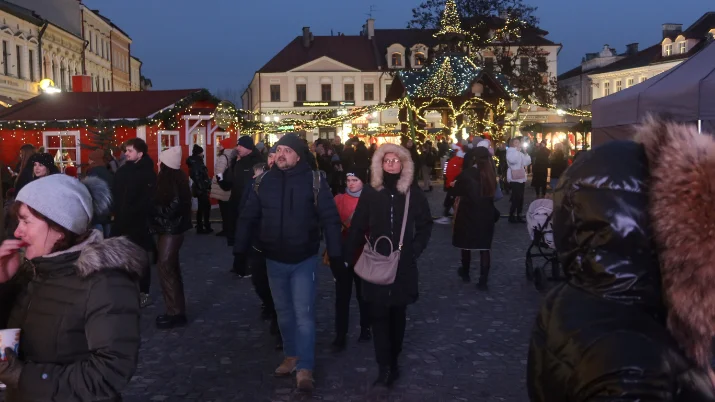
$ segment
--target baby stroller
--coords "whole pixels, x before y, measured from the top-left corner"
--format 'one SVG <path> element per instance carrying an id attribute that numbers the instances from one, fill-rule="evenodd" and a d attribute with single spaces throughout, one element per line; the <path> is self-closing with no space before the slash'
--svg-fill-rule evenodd
<path id="1" fill-rule="evenodd" d="M 560 270 L 559 263 L 553 239 L 552 219 L 553 205 L 553 201 L 549 199 L 539 199 L 530 204 L 527 214 L 527 225 L 530 237 L 532 241 L 526 253 L 526 276 L 529 281 L 533 281 L 537 289 L 542 290 L 545 286 L 546 279 L 559 280 L 560 276 Z M 532 258 L 541 258 L 545 259 L 544 264 L 535 266 Z M 552 278 L 546 278 L 545 268 L 550 262 Z"/>

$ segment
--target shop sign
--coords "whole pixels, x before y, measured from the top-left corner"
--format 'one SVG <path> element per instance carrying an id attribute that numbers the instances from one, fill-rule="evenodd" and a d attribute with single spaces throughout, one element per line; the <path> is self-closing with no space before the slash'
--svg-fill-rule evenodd
<path id="1" fill-rule="evenodd" d="M 301 102 L 294 102 L 294 107 L 324 107 L 347 106 L 355 106 L 355 101 L 313 101 L 315 102 L 307 101 L 303 101 Z"/>

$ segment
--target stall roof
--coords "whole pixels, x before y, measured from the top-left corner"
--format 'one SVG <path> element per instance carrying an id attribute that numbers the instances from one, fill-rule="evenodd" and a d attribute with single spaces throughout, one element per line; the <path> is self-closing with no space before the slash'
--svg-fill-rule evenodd
<path id="1" fill-rule="evenodd" d="M 192 94 L 202 91 L 201 89 L 183 89 L 181 90 L 120 92 L 65 92 L 53 94 L 44 94 L 23 102 L 0 112 L 0 121 L 62 121 L 88 119 L 96 119 L 99 115 L 108 120 L 131 119 L 146 118 L 176 103 Z"/>

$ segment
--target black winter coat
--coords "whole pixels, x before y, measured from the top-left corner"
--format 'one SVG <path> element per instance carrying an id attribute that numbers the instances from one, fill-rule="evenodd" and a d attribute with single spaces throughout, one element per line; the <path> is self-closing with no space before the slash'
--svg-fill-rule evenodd
<path id="1" fill-rule="evenodd" d="M 654 234 L 653 228 L 662 215 L 649 213 L 653 202 L 669 195 L 662 193 L 651 193 L 650 185 L 668 182 L 662 189 L 667 193 L 679 188 L 687 195 L 690 186 L 698 187 L 701 183 L 684 182 L 680 177 L 694 178 L 692 166 L 697 157 L 674 158 L 678 149 L 692 149 L 702 157 L 715 154 L 712 146 L 709 151 L 693 145 L 693 138 L 675 146 L 655 135 L 666 131 L 658 129 L 646 133 L 670 155 L 659 176 L 652 176 L 643 146 L 634 142 L 614 141 L 595 149 L 580 159 L 561 176 L 561 183 L 554 199 L 553 226 L 555 240 L 560 259 L 571 279 L 552 290 L 543 302 L 532 333 L 527 366 L 527 385 L 531 402 L 641 401 L 684 402 L 715 401 L 715 391 L 704 369 L 687 357 L 683 350 L 698 338 L 687 334 L 683 343 L 676 340 L 684 332 L 669 331 L 665 320 L 670 316 L 669 326 L 695 328 L 694 322 L 703 323 L 703 315 L 688 317 L 697 307 L 692 299 L 712 292 L 712 283 L 682 293 L 679 299 L 687 305 L 668 311 L 662 297 L 677 283 L 698 287 L 692 280 L 683 278 L 691 253 L 676 252 L 678 264 L 671 266 L 658 260 L 667 249 L 655 244 L 654 239 L 663 234 L 670 246 L 682 244 L 678 239 L 685 234 L 667 223 L 667 230 Z M 680 219 L 692 205 L 680 206 L 667 201 L 669 209 L 679 208 Z M 660 280 L 664 271 L 681 278 L 670 281 Z M 705 236 L 701 247 L 713 247 L 711 236 Z M 708 251 L 704 269 L 710 270 L 712 254 Z M 708 335 L 703 342 L 708 350 L 712 338 Z M 685 171 L 673 171 L 673 167 L 685 167 Z"/>
<path id="2" fill-rule="evenodd" d="M 114 175 L 112 174 L 106 166 L 99 165 L 97 166 L 91 166 L 87 173 L 87 177 L 97 177 L 104 181 L 109 186 L 107 187 L 111 189 L 113 186 Z M 105 216 L 95 216 L 93 219 L 92 224 L 107 224 L 111 223 L 111 212 Z"/>
<path id="3" fill-rule="evenodd" d="M 406 228 L 395 282 L 390 285 L 377 285 L 362 280 L 362 296 L 365 301 L 382 305 L 407 305 L 417 301 L 419 292 L 417 260 L 427 246 L 430 237 L 433 222 L 428 202 L 423 192 L 415 182 L 410 187 L 410 202 Z M 396 190 L 396 180 L 389 180 L 386 173 L 384 187 L 380 192 L 366 186 L 363 190 L 354 213 L 345 247 L 344 256 L 357 256 L 364 246 L 366 232 L 371 244 L 382 235 L 390 238 L 395 248 L 398 248 L 405 203 L 405 195 Z M 377 244 L 377 251 L 385 256 L 391 252 L 389 243 L 383 240 Z M 380 159 L 384 155 L 378 155 Z"/>
<path id="4" fill-rule="evenodd" d="M 255 148 L 252 153 L 245 157 L 243 157 L 235 162 L 231 181 L 232 185 L 232 190 L 229 202 L 231 203 L 231 208 L 237 209 L 241 201 L 243 192 L 246 187 L 252 180 L 254 174 L 253 170 L 253 166 L 257 164 L 265 161 L 260 153 Z"/>
<path id="5" fill-rule="evenodd" d="M 533 154 L 532 175 L 532 186 L 536 187 L 541 186 L 545 186 L 546 184 L 548 174 L 549 162 L 550 151 L 546 148 L 542 146 L 542 147 L 535 149 Z"/>
<path id="6" fill-rule="evenodd" d="M 568 162 L 563 152 L 561 151 L 555 151 L 552 155 L 550 162 L 550 166 L 551 170 L 550 175 L 551 179 L 559 179 L 563 173 L 568 167 Z"/>
<path id="7" fill-rule="evenodd" d="M 149 233 L 149 223 L 153 210 L 153 200 L 156 184 L 156 175 L 153 161 L 148 155 L 144 155 L 138 162 L 127 162 L 119 169 L 115 175 L 112 189 L 114 221 L 111 231 L 112 236 L 125 236 L 146 250 L 151 250 L 153 246 L 153 240 Z"/>
<path id="8" fill-rule="evenodd" d="M 138 278 L 143 266 L 148 263 L 145 252 L 124 237 L 104 240 L 96 230 L 87 241 L 66 251 L 27 261 L 18 275 L 0 290 L 7 293 L 0 298 L 11 298 L 13 302 L 0 304 L 0 310 L 11 310 L 8 322 L 0 322 L 0 328 L 21 328 L 19 357 L 24 364 L 17 389 L 7 388 L 6 402 L 44 401 L 83 402 L 87 401 L 120 402 L 122 389 L 128 384 L 136 369 L 140 342 L 140 316 Z"/>
<path id="9" fill-rule="evenodd" d="M 454 247 L 467 250 L 491 250 L 492 242 L 498 212 L 494 205 L 493 197 L 486 197 L 481 195 L 481 180 L 479 171 L 475 166 L 462 171 L 457 178 L 455 186 L 452 190 L 452 194 L 460 197 L 454 224 L 452 243 Z"/>
<path id="10" fill-rule="evenodd" d="M 267 259 L 288 263 L 298 263 L 318 254 L 320 246 L 320 233 L 322 228 L 326 241 L 328 253 L 331 258 L 341 257 L 341 230 L 342 226 L 332 194 L 327 182 L 321 178 L 321 184 L 318 196 L 318 205 L 314 205 L 313 172 L 305 162 L 301 161 L 293 168 L 283 171 L 275 166 L 264 175 L 258 188 L 258 194 L 247 187 L 248 194 L 238 220 L 234 250 L 235 254 L 244 254 L 248 252 L 257 226 L 260 245 Z"/>
<path id="11" fill-rule="evenodd" d="M 167 206 L 155 199 L 154 206 L 150 227 L 151 233 L 160 235 L 164 234 L 173 235 L 181 234 L 192 228 L 191 194 L 188 188 L 187 181 L 185 177 L 186 182 L 180 182 L 175 184 L 173 196 Z M 182 176 L 185 173 L 181 172 Z"/>
<path id="12" fill-rule="evenodd" d="M 211 180 L 208 173 L 208 170 L 201 156 L 197 155 L 193 155 L 185 161 L 189 168 L 189 176 L 192 181 L 192 185 L 191 189 L 194 197 L 208 195 L 211 189 Z"/>

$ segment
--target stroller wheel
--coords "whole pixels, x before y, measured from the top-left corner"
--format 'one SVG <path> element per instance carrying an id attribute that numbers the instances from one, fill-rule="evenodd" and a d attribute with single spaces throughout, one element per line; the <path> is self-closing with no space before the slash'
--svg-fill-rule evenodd
<path id="1" fill-rule="evenodd" d="M 545 289 L 546 276 L 544 271 L 543 268 L 539 267 L 533 271 L 533 278 L 534 284 L 537 290 L 541 291 Z"/>
<path id="2" fill-rule="evenodd" d="M 531 258 L 532 257 L 527 257 L 525 263 L 526 268 L 525 271 L 526 277 L 528 281 L 533 281 L 534 279 L 534 273 L 533 262 Z"/>

